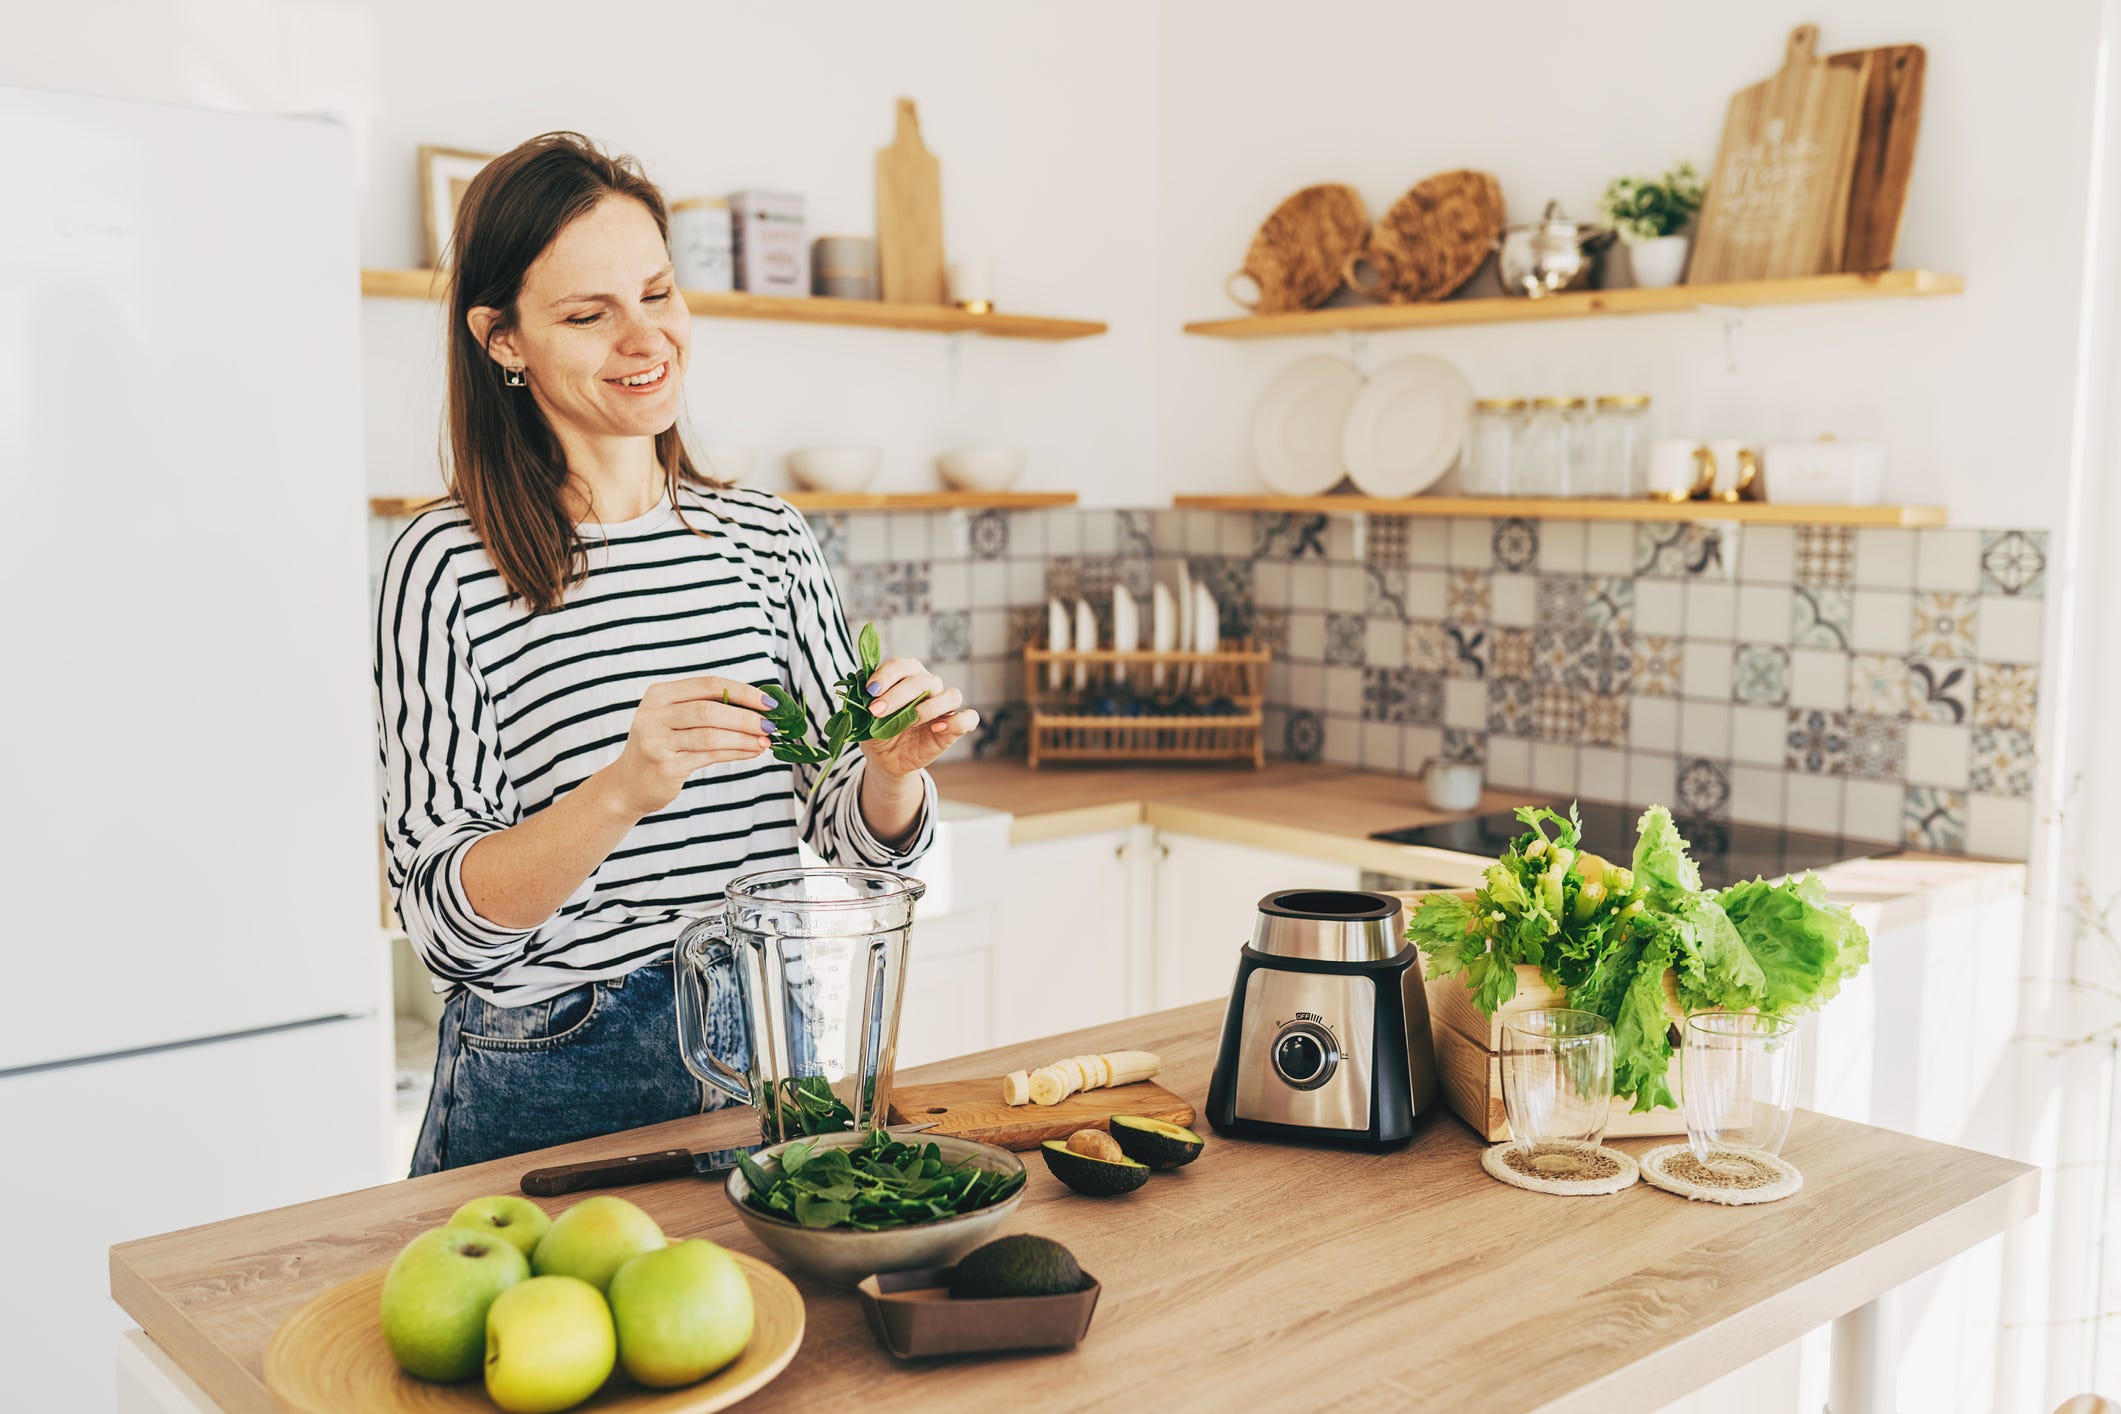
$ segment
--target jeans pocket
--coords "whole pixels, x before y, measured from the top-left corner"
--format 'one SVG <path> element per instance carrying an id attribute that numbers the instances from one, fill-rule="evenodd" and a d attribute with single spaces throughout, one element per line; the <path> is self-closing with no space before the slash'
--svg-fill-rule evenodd
<path id="1" fill-rule="evenodd" d="M 501 1008 L 467 993 L 458 1036 L 466 1047 L 493 1051 L 532 1052 L 556 1050 L 579 1041 L 588 1033 L 599 1012 L 604 988 L 591 982 L 547 1000 L 516 1008 Z"/>

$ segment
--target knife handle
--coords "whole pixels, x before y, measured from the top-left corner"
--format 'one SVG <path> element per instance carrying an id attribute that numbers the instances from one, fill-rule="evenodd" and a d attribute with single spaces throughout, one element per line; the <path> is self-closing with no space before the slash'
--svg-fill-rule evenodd
<path id="1" fill-rule="evenodd" d="M 525 1173 L 520 1180 L 521 1191 L 532 1196 L 551 1197 L 586 1188 L 622 1185 L 690 1175 L 694 1172 L 694 1157 L 687 1149 L 673 1149 L 660 1152 L 537 1169 Z"/>

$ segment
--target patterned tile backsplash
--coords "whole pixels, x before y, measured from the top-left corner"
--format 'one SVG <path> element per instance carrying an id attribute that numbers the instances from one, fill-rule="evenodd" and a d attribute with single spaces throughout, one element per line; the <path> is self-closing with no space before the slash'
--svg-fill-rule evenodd
<path id="1" fill-rule="evenodd" d="M 1021 646 L 1044 638 L 1047 598 L 1086 599 L 1108 631 L 1112 584 L 1146 595 L 1155 578 L 1174 582 L 1178 560 L 1214 595 L 1227 633 L 1258 635 L 1276 654 L 1268 679 L 1270 752 L 1412 774 L 1431 756 L 1485 763 L 1491 785 L 1637 804 L 1668 802 L 1693 814 L 2021 858 L 2030 840 L 2047 536 L 2041 531 L 1392 518 L 1188 511 L 1064 511 L 812 516 L 852 616 L 877 619 L 892 650 L 932 658 L 987 718 L 974 749 L 982 756 L 1022 752 Z"/>

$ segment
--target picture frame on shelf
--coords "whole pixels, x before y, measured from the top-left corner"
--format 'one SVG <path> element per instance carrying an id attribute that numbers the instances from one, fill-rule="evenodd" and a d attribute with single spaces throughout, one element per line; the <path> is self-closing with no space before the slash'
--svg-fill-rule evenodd
<path id="1" fill-rule="evenodd" d="M 417 149 L 425 264 L 428 269 L 441 269 L 447 252 L 457 210 L 472 179 L 496 154 L 422 144 Z"/>

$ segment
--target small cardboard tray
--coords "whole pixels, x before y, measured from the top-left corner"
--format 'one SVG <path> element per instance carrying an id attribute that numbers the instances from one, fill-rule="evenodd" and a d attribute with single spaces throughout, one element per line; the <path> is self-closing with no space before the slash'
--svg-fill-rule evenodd
<path id="1" fill-rule="evenodd" d="M 890 1353 L 901 1359 L 1014 1350 L 1054 1350 L 1072 1348 L 1085 1336 L 1101 1291 L 1100 1283 L 1086 1272 L 1087 1287 L 1074 1293 L 1041 1297 L 958 1300 L 948 1294 L 950 1267 L 877 1274 L 861 1280 L 856 1289 L 871 1330 Z"/>

